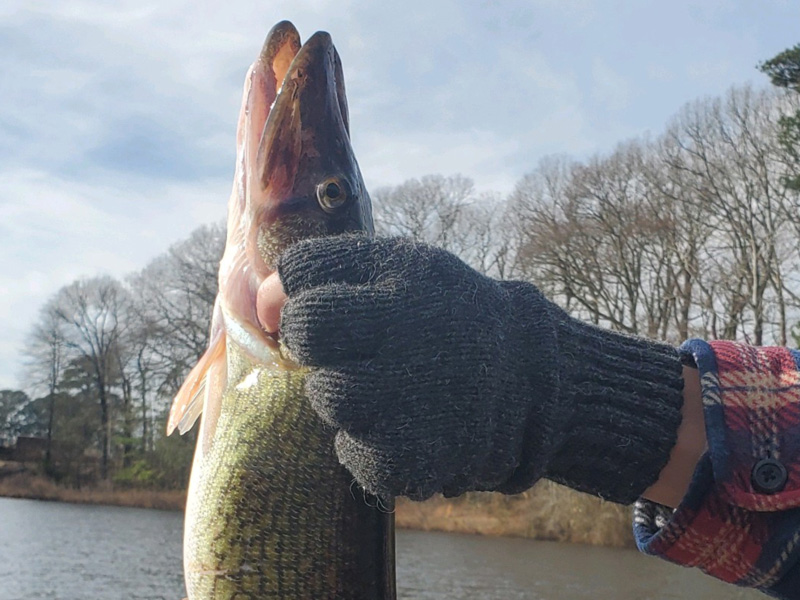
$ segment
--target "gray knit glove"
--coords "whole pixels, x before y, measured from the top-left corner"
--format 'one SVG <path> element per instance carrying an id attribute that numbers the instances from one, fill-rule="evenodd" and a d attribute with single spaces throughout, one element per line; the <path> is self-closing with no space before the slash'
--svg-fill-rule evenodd
<path id="1" fill-rule="evenodd" d="M 470 490 L 524 491 L 543 476 L 617 502 L 630 503 L 657 478 L 675 442 L 682 401 L 682 367 L 675 348 L 598 329 L 571 318 L 529 283 L 496 281 L 481 275 L 446 251 L 404 239 L 370 239 L 357 235 L 302 241 L 284 253 L 277 268 L 289 299 L 282 311 L 281 332 L 287 348 L 301 364 L 313 367 L 306 384 L 310 401 L 325 422 L 336 428 L 335 446 L 340 460 L 367 491 L 386 497 L 402 495 L 421 500 L 439 492 L 454 496 Z"/>

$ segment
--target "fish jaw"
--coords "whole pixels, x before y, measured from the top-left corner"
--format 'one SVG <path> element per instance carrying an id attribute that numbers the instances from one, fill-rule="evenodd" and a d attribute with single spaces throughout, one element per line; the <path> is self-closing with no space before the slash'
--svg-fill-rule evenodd
<path id="1" fill-rule="evenodd" d="M 274 26 L 268 34 L 259 57 L 250 67 L 246 77 L 237 130 L 237 155 L 233 186 L 228 205 L 227 238 L 225 250 L 220 264 L 218 300 L 221 306 L 220 318 L 228 322 L 235 320 L 241 323 L 240 329 L 247 333 L 248 340 L 243 340 L 245 348 L 255 349 L 260 345 L 274 346 L 273 341 L 260 328 L 255 308 L 256 291 L 260 282 L 269 273 L 263 273 L 248 250 L 254 224 L 257 220 L 254 210 L 262 200 L 258 193 L 258 177 L 256 172 L 259 150 L 265 139 L 264 129 L 289 68 L 301 47 L 299 33 L 289 21 L 283 21 Z M 222 327 L 227 330 L 224 321 Z"/>
<path id="2" fill-rule="evenodd" d="M 248 217 L 246 209 L 246 196 L 251 165 L 255 163 L 263 129 L 288 69 L 301 46 L 299 33 L 289 21 L 282 21 L 275 25 L 268 33 L 259 56 L 248 70 L 244 85 L 243 97 L 236 132 L 237 153 L 233 188 L 228 204 L 227 235 L 226 245 L 219 271 L 219 291 L 215 302 L 209 337 L 209 347 L 189 374 L 174 398 L 167 424 L 167 435 L 178 429 L 182 435 L 190 429 L 202 412 L 206 412 L 206 437 L 213 433 L 215 409 L 213 399 L 219 397 L 227 381 L 226 349 L 231 310 L 244 325 L 231 329 L 238 334 L 244 347 L 262 351 L 270 341 L 258 327 L 254 304 L 258 284 L 248 263 L 245 234 Z"/>
<path id="3" fill-rule="evenodd" d="M 274 271 L 280 253 L 300 239 L 357 231 L 373 234 L 373 226 L 370 200 L 350 142 L 348 113 L 341 62 L 329 35 L 318 31 L 301 47 L 289 66 L 265 122 L 250 116 L 259 112 L 246 109 L 244 117 L 243 151 L 239 163 L 242 172 L 236 178 L 229 214 L 237 226 L 222 262 L 220 274 L 220 292 L 225 313 L 267 346 L 274 347 L 275 340 L 265 332 L 256 312 L 256 296 L 259 285 Z M 254 107 L 269 100 L 269 95 L 259 98 L 260 88 L 244 104 Z M 259 138 L 257 151 L 253 151 L 252 142 Z"/>
<path id="4" fill-rule="evenodd" d="M 247 251 L 255 271 L 264 278 L 274 271 L 278 256 L 290 245 L 303 238 L 357 231 L 373 233 L 370 201 L 350 142 L 348 113 L 341 62 L 329 35 L 319 31 L 309 39 L 292 62 L 265 126 L 248 196 L 251 219 Z"/>
<path id="5" fill-rule="evenodd" d="M 301 47 L 299 35 L 292 24 L 284 20 L 270 30 L 259 56 L 247 72 L 237 130 L 237 155 L 233 186 L 228 205 L 227 241 L 219 272 L 219 290 L 211 327 L 211 345 L 176 396 L 168 422 L 168 434 L 180 425 L 181 433 L 189 430 L 201 412 L 214 416 L 209 390 L 217 397 L 225 383 L 225 352 L 219 346 L 234 343 L 256 363 L 287 365 L 280 357 L 278 339 L 265 331 L 257 313 L 257 293 L 262 282 L 275 271 L 279 255 L 300 239 L 353 232 L 374 233 L 370 199 L 350 142 L 348 109 L 341 61 L 329 34 L 318 31 Z M 213 434 L 213 419 L 206 419 L 204 439 Z"/>

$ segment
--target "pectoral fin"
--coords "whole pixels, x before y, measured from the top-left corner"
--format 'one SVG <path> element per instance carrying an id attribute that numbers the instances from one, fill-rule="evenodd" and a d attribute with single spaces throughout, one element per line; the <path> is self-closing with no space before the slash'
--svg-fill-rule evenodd
<path id="1" fill-rule="evenodd" d="M 190 372 L 174 399 L 167 424 L 167 434 L 169 435 L 177 428 L 182 435 L 190 430 L 202 412 L 206 411 L 207 415 L 215 418 L 218 414 L 218 404 L 225 386 L 227 376 L 226 353 L 226 332 L 221 326 L 212 333 L 212 339 L 206 351 L 195 366 Z"/>

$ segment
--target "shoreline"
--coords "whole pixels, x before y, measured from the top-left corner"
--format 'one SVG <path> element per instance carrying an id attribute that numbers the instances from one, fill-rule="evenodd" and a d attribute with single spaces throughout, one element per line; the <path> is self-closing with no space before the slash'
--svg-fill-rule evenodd
<path id="1" fill-rule="evenodd" d="M 396 523 L 399 528 L 520 538 L 616 548 L 635 548 L 631 522 L 631 508 L 603 501 L 548 481 L 541 481 L 531 489 L 518 495 L 508 496 L 497 493 L 476 492 L 452 499 L 436 496 L 422 503 L 398 498 L 396 510 Z"/>
<path id="2" fill-rule="evenodd" d="M 541 482 L 531 490 L 515 496 L 485 493 L 473 493 L 449 500 L 439 496 L 422 503 L 399 498 L 395 508 L 397 528 L 522 538 L 611 547 L 634 548 L 630 522 L 630 508 L 608 503 L 549 482 Z M 142 508 L 175 511 L 183 511 L 187 492 L 180 490 L 116 489 L 108 485 L 74 489 L 60 486 L 45 477 L 26 471 L 0 477 L 0 497 Z"/>
<path id="3" fill-rule="evenodd" d="M 116 489 L 110 486 L 95 486 L 77 489 L 60 486 L 45 477 L 26 472 L 10 475 L 0 478 L 0 497 L 83 504 L 108 505 L 174 511 L 183 511 L 186 499 L 186 492 L 181 490 Z"/>

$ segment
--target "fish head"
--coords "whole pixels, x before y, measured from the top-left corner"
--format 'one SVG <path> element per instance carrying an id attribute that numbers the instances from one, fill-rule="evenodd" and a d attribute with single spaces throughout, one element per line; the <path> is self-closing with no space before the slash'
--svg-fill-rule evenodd
<path id="1" fill-rule="evenodd" d="M 301 47 L 295 28 L 285 22 L 276 26 L 268 37 L 261 54 L 248 73 L 239 124 L 236 176 L 229 206 L 228 241 L 220 272 L 220 299 L 225 315 L 240 322 L 258 340 L 271 347 L 275 342 L 262 328 L 256 313 L 256 293 L 261 282 L 275 270 L 279 256 L 291 245 L 301 239 L 352 232 L 374 233 L 370 200 L 350 140 L 348 111 L 341 60 L 328 32 L 317 32 Z"/>
<path id="2" fill-rule="evenodd" d="M 202 410 L 208 412 L 209 394 L 217 398 L 225 384 L 225 343 L 234 343 L 256 363 L 274 363 L 278 345 L 276 337 L 266 332 L 259 321 L 255 304 L 260 283 L 276 270 L 278 257 L 291 245 L 305 238 L 359 232 L 371 235 L 374 231 L 370 200 L 350 141 L 348 109 L 341 61 L 328 32 L 317 32 L 301 46 L 299 34 L 292 24 L 285 20 L 271 29 L 259 56 L 247 72 L 237 130 L 237 153 L 233 187 L 228 206 L 227 239 L 219 273 L 219 289 L 212 320 L 209 349 L 193 369 L 175 399 L 168 423 L 168 433 L 178 427 L 182 432 L 188 430 Z"/>
<path id="3" fill-rule="evenodd" d="M 245 136 L 251 141 L 260 138 L 257 147 L 245 147 L 240 163 L 247 176 L 238 181 L 243 184 L 237 195 L 245 213 L 248 260 L 261 278 L 274 271 L 278 256 L 290 245 L 301 238 L 357 231 L 373 232 L 370 202 L 350 141 L 348 112 L 341 61 L 329 34 L 317 31 L 301 48 L 289 66 L 265 124 L 245 116 Z M 260 90 L 251 88 L 251 102 L 265 104 L 270 97 L 258 98 Z"/>

